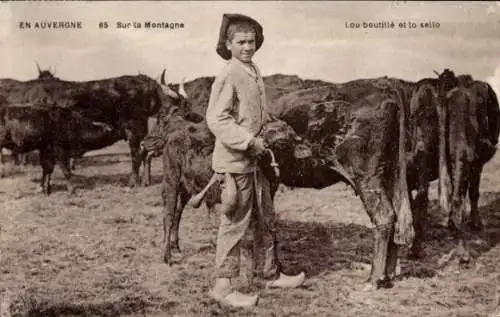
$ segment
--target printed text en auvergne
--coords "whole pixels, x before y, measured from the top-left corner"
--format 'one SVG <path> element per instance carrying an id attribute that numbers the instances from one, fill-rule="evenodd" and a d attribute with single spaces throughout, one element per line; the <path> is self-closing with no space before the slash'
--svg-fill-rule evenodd
<path id="1" fill-rule="evenodd" d="M 82 21 L 18 21 L 18 27 L 22 29 L 77 29 L 81 29 L 83 25 Z"/>

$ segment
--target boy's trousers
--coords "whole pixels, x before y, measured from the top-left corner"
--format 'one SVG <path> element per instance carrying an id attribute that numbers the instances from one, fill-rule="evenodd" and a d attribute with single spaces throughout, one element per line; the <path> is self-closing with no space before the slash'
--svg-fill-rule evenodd
<path id="1" fill-rule="evenodd" d="M 253 258 L 254 271 L 260 249 L 264 252 L 264 262 L 262 270 L 262 277 L 266 279 L 278 278 L 280 267 L 277 255 L 276 224 L 276 216 L 270 192 L 270 183 L 258 168 L 256 172 L 245 174 L 230 174 L 235 180 L 237 192 L 237 202 L 235 207 L 226 214 L 221 214 L 221 218 L 217 237 L 216 256 L 216 277 L 221 278 L 234 278 L 240 275 L 240 247 L 246 247 Z M 247 238 L 249 234 L 253 235 L 253 248 L 248 247 Z M 222 190 L 227 190 L 226 183 L 222 182 Z M 221 195 L 225 198 L 230 195 Z"/>

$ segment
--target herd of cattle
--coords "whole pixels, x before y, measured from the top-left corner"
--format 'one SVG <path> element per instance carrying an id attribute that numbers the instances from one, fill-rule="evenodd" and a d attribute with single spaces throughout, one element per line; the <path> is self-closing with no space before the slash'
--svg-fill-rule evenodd
<path id="1" fill-rule="evenodd" d="M 384 285 L 395 275 L 399 246 L 410 245 L 411 256 L 421 257 L 430 182 L 439 179 L 440 206 L 449 214 L 449 225 L 457 236 L 456 254 L 465 262 L 469 259 L 465 235 L 468 225 L 479 230 L 483 227 L 478 209 L 480 179 L 483 166 L 495 155 L 500 129 L 500 111 L 497 97 L 488 83 L 446 69 L 435 78 L 427 78 L 414 82 L 388 77 L 355 80 L 340 84 L 299 79 L 295 76 L 274 75 L 265 78 L 271 120 L 266 124 L 262 134 L 275 156 L 280 173 L 276 174 L 268 156 L 261 159 L 260 166 L 272 182 L 273 198 L 279 184 L 320 189 L 341 182 L 348 184 L 360 198 L 374 226 L 374 247 L 369 284 L 373 289 Z M 199 78 L 190 83 L 170 86 L 165 83 L 163 70 L 160 83 L 144 75 L 128 76 L 85 82 L 68 82 L 55 77 L 49 72 L 39 70 L 39 78 L 24 82 L 11 79 L 0 79 L 0 148 L 10 149 L 14 155 L 38 149 L 43 172 L 41 191 L 50 194 L 50 177 L 56 162 L 60 165 L 68 184 L 68 190 L 72 191 L 70 158 L 79 156 L 88 151 L 106 147 L 124 138 L 129 144 L 132 166 L 130 186 L 138 185 L 140 166 L 144 164 L 143 185 L 149 185 L 151 158 L 161 156 L 163 160 L 162 196 L 164 208 L 164 261 L 171 264 L 171 251 L 179 248 L 179 223 L 183 209 L 194 195 L 203 192 L 206 205 L 211 208 L 218 202 L 220 193 L 217 185 L 204 190 L 212 178 L 211 159 L 215 139 L 207 127 L 204 117 L 213 78 Z M 465 199 L 468 192 L 471 206 L 470 222 L 465 221 Z M 148 117 L 156 116 L 156 127 L 148 134 Z M 277 79 L 287 87 L 272 86 Z"/>

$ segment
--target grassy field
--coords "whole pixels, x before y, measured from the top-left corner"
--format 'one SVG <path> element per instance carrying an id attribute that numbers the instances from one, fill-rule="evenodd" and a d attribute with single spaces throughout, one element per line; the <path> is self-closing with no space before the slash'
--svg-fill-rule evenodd
<path id="1" fill-rule="evenodd" d="M 175 264 L 169 267 L 162 262 L 161 244 L 162 236 L 162 204 L 160 195 L 161 163 L 158 158 L 153 164 L 153 187 L 128 189 L 126 185 L 130 168 L 130 161 L 125 144 L 118 145 L 87 155 L 75 171 L 77 194 L 68 198 L 61 173 L 57 166 L 53 179 L 54 192 L 49 198 L 34 193 L 42 174 L 39 166 L 18 167 L 7 164 L 0 168 L 0 316 L 273 316 L 405 316 L 495 316 L 500 294 L 500 192 L 500 155 L 487 164 L 482 179 L 480 209 L 485 225 L 484 232 L 473 234 L 470 240 L 475 262 L 465 268 L 453 263 L 441 270 L 437 270 L 438 259 L 454 247 L 452 237 L 442 224 L 445 220 L 437 207 L 435 183 L 432 188 L 425 246 L 426 257 L 421 260 L 407 260 L 406 250 L 402 250 L 402 274 L 393 288 L 370 292 L 361 292 L 362 284 L 368 276 L 373 237 L 368 219 L 359 200 L 343 184 L 320 190 L 282 188 L 277 194 L 276 205 L 280 220 L 280 256 L 286 270 L 292 272 L 305 271 L 308 278 L 305 286 L 294 290 L 268 290 L 255 288 L 261 295 L 258 307 L 251 311 L 219 307 L 207 294 L 213 278 L 214 244 L 218 216 L 209 214 L 206 209 L 186 209 L 181 224 L 180 238 L 182 253 L 174 256 Z M 241 287 L 246 287 L 242 277 Z"/>

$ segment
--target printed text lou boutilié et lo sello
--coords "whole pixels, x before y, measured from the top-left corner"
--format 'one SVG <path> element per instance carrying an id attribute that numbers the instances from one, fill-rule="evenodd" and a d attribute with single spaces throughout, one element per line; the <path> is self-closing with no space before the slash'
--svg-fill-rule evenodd
<path id="1" fill-rule="evenodd" d="M 442 25 L 436 21 L 408 21 L 346 21 L 344 25 L 345 29 L 439 29 Z"/>

